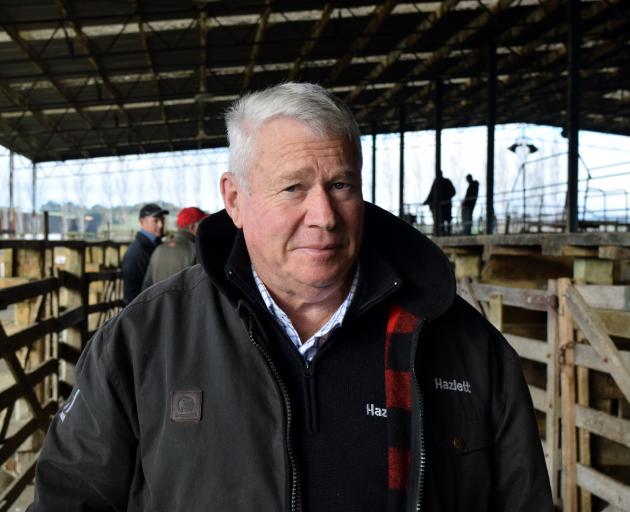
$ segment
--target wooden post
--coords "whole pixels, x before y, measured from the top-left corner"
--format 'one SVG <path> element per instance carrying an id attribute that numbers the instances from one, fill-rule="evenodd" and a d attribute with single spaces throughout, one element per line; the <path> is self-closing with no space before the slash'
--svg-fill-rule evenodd
<path id="1" fill-rule="evenodd" d="M 78 248 L 67 248 L 67 257 L 65 270 L 77 278 L 76 282 L 83 282 L 85 270 L 85 246 Z M 73 347 L 79 350 L 83 349 L 84 331 L 87 332 L 87 317 L 81 323 L 71 327 L 66 330 L 66 342 Z M 82 285 L 66 289 L 66 305 L 69 310 L 80 306 L 86 310 L 86 305 L 84 302 L 84 288 Z M 69 367 L 64 360 L 60 366 L 60 379 L 70 384 L 74 384 L 74 373 L 72 368 Z"/>
<path id="2" fill-rule="evenodd" d="M 492 293 L 490 297 L 489 304 L 488 319 L 499 331 L 503 331 L 503 315 L 502 298 L 501 294 Z"/>
<path id="3" fill-rule="evenodd" d="M 558 282 L 559 314 L 558 323 L 560 350 L 559 358 L 560 366 L 561 392 L 562 427 L 562 512 L 578 512 L 577 477 L 577 452 L 575 418 L 575 406 L 576 400 L 574 354 L 574 336 L 572 319 L 567 304 L 567 292 L 572 283 L 569 278 L 560 278 Z"/>
<path id="4" fill-rule="evenodd" d="M 582 367 L 577 367 L 577 393 L 578 403 L 583 406 L 589 407 L 589 369 Z M 587 429 L 580 428 L 578 431 L 579 455 L 579 460 L 580 464 L 591 467 L 590 435 Z M 592 500 L 591 495 L 586 489 L 580 488 L 580 512 L 591 512 L 592 508 Z"/>
<path id="5" fill-rule="evenodd" d="M 546 367 L 547 383 L 546 438 L 546 459 L 553 499 L 557 503 L 559 499 L 558 486 L 560 459 L 559 442 L 560 435 L 559 430 L 560 403 L 559 382 L 558 374 L 559 366 L 558 333 L 558 314 L 557 303 L 550 301 L 547 310 L 547 363 Z M 548 280 L 548 298 L 557 297 L 557 288 L 555 280 Z"/>
<path id="6" fill-rule="evenodd" d="M 43 279 L 46 265 L 46 255 L 45 246 L 40 249 L 20 249 L 14 253 L 18 259 L 15 268 L 16 276 L 23 277 L 33 280 Z M 42 338 L 32 342 L 29 347 L 25 347 L 12 354 L 8 360 L 5 353 L 6 364 L 10 365 L 12 360 L 14 364 L 20 366 L 19 372 L 23 374 L 37 367 L 46 360 L 46 339 Z M 16 304 L 16 327 L 23 329 L 35 324 L 44 317 L 47 300 L 50 300 L 50 295 L 45 294 Z M 39 411 L 40 404 L 45 403 L 47 398 L 45 383 L 40 383 L 27 391 L 31 398 L 25 402 L 29 407 L 25 411 L 20 405 L 20 401 L 17 401 L 14 416 L 15 420 L 22 421 L 35 417 Z M 41 448 L 44 436 L 44 432 L 38 430 L 30 436 L 28 442 L 22 445 L 18 451 L 17 461 L 18 465 L 30 460 L 30 455 Z M 15 374 L 16 382 L 20 382 Z"/>

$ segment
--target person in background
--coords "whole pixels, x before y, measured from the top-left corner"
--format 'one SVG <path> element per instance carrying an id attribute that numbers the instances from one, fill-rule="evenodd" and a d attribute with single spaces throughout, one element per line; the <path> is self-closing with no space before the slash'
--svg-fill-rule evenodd
<path id="1" fill-rule="evenodd" d="M 432 213 L 434 223 L 433 234 L 437 236 L 447 235 L 451 233 L 452 209 L 451 199 L 455 196 L 455 189 L 452 183 L 449 179 L 444 177 L 442 171 L 439 172 L 433 183 L 429 194 L 423 204 L 428 205 Z"/>
<path id="2" fill-rule="evenodd" d="M 147 289 L 93 337 L 77 365 L 75 390 L 49 428 L 37 465 L 35 501 L 28 512 L 64 511 L 321 512 L 478 512 L 483 511 L 550 512 L 552 507 L 548 476 L 530 395 L 515 351 L 486 318 L 458 296 L 450 262 L 441 250 L 410 224 L 363 200 L 361 181 L 362 156 L 359 128 L 348 106 L 319 85 L 289 82 L 239 98 L 227 113 L 230 170 L 221 176 L 220 187 L 226 209 L 202 220 L 197 235 L 199 264 Z"/>
<path id="3" fill-rule="evenodd" d="M 479 184 L 478 180 L 474 180 L 471 174 L 467 174 L 466 178 L 468 185 L 462 205 L 461 215 L 462 217 L 462 233 L 469 236 L 471 233 L 472 221 L 473 213 L 478 196 Z"/>
<path id="4" fill-rule="evenodd" d="M 148 287 L 184 269 L 197 263 L 195 237 L 199 223 L 209 215 L 197 207 L 182 208 L 177 217 L 177 224 L 178 230 L 173 237 L 156 248 L 151 257 L 143 284 L 143 289 Z"/>
<path id="5" fill-rule="evenodd" d="M 161 239 L 164 233 L 164 216 L 170 213 L 155 203 L 148 203 L 141 208 L 139 214 L 140 231 L 137 232 L 135 238 L 128 248 L 124 255 L 122 262 L 123 292 L 123 301 L 126 306 L 140 293 L 147 268 L 152 254 L 157 246 L 161 243 Z"/>

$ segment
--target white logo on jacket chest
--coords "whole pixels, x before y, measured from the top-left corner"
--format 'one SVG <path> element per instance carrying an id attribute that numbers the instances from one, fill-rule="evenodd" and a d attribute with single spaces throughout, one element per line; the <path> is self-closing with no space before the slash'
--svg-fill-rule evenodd
<path id="1" fill-rule="evenodd" d="M 381 408 L 376 406 L 372 403 L 368 403 L 367 405 L 366 403 L 366 415 L 368 416 L 387 417 L 387 409 L 385 408 Z"/>
<path id="2" fill-rule="evenodd" d="M 472 393 L 470 383 L 466 380 L 459 381 L 455 379 L 449 380 L 444 379 L 437 377 L 434 379 L 435 385 L 435 389 L 441 390 L 461 392 L 468 393 Z"/>

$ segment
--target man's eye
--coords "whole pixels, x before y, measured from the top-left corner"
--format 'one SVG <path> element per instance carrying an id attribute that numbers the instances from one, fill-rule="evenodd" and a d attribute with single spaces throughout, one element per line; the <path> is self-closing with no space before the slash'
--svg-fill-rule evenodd
<path id="1" fill-rule="evenodd" d="M 337 182 L 333 184 L 333 188 L 336 190 L 341 190 L 349 188 L 351 185 L 348 183 L 341 182 Z"/>
<path id="2" fill-rule="evenodd" d="M 297 190 L 298 186 L 296 185 L 292 185 L 287 187 L 283 190 L 286 192 L 295 192 Z"/>

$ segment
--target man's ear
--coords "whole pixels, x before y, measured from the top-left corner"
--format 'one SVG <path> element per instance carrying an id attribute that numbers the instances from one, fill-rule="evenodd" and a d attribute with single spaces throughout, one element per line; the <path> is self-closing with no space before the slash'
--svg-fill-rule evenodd
<path id="1" fill-rule="evenodd" d="M 241 195 L 244 193 L 241 188 L 238 178 L 231 172 L 224 172 L 220 179 L 220 188 L 225 208 L 237 228 L 242 228 L 242 224 L 240 204 Z"/>

